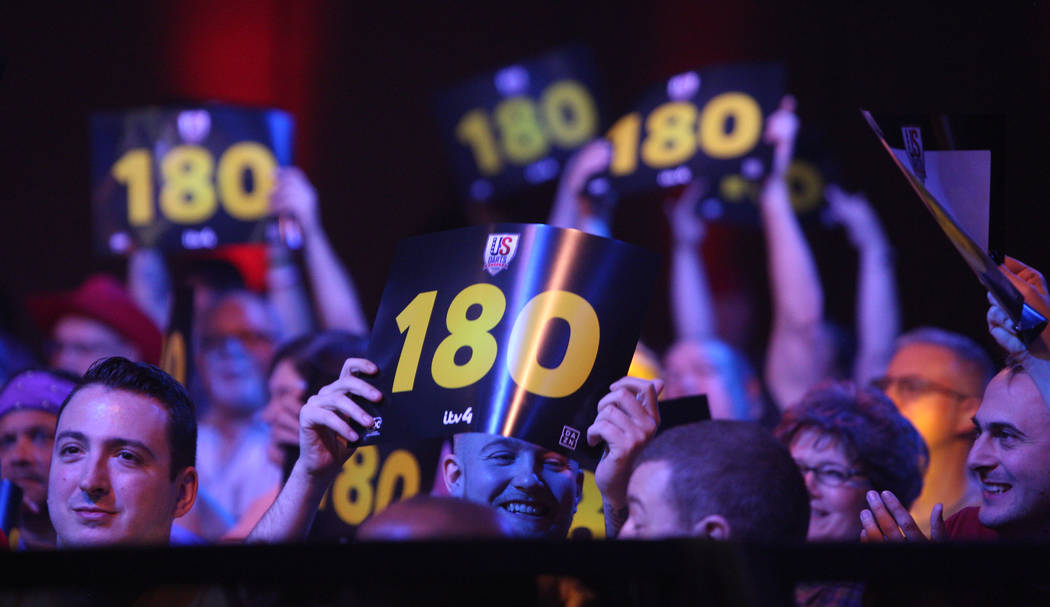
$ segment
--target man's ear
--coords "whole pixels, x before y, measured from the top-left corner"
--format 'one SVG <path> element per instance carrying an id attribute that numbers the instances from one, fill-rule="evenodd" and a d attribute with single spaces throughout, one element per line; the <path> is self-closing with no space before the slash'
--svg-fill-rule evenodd
<path id="1" fill-rule="evenodd" d="M 463 497 L 463 470 L 457 455 L 453 453 L 447 453 L 442 456 L 441 467 L 443 479 L 447 490 L 449 494 L 454 497 Z"/>
<path id="2" fill-rule="evenodd" d="M 186 514 L 192 507 L 195 501 L 198 489 L 198 474 L 194 467 L 190 466 L 180 472 L 176 479 L 177 492 L 174 517 L 177 518 Z"/>
<path id="3" fill-rule="evenodd" d="M 696 523 L 693 527 L 693 535 L 696 537 L 706 538 L 721 541 L 726 541 L 730 539 L 731 533 L 731 528 L 729 522 L 721 515 L 714 514 L 705 517 Z"/>
<path id="4" fill-rule="evenodd" d="M 970 396 L 960 401 L 957 406 L 956 412 L 955 433 L 961 436 L 970 435 L 974 432 L 974 427 L 972 419 L 976 414 L 981 402 L 981 398 L 974 396 Z"/>

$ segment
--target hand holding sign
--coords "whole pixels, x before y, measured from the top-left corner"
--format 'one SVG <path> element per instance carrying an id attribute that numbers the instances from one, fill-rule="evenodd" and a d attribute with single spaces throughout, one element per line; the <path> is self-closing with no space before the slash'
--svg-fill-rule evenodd
<path id="1" fill-rule="evenodd" d="M 350 398 L 351 394 L 378 403 L 382 398 L 382 393 L 355 374 L 374 374 L 378 370 L 375 364 L 365 359 L 351 358 L 344 365 L 338 380 L 322 388 L 317 395 L 311 396 L 300 412 L 300 458 L 296 466 L 303 466 L 306 473 L 315 478 L 334 478 L 347 458 L 352 454 L 362 437 L 360 433 L 351 427 L 351 423 L 356 423 L 365 428 L 373 428 L 376 420 Z"/>
<path id="2" fill-rule="evenodd" d="M 595 481 L 603 497 L 607 513 L 625 508 L 627 504 L 627 486 L 631 471 L 631 465 L 638 452 L 656 433 L 660 423 L 660 416 L 657 398 L 665 383 L 659 379 L 649 381 L 632 377 L 625 377 L 610 385 L 611 392 L 599 401 L 597 418 L 587 431 L 587 441 L 592 447 L 604 441 L 606 449 L 595 471 Z"/>
<path id="3" fill-rule="evenodd" d="M 1050 329 L 1044 329 L 1039 336 L 1026 345 L 1017 334 L 1014 323 L 1006 311 L 990 292 L 988 298 L 990 306 L 986 317 L 990 333 L 1009 355 L 1018 359 L 1035 382 L 1046 402 L 1050 404 Z M 1050 317 L 1050 297 L 1045 279 L 1039 271 L 1011 257 L 1006 257 L 1004 263 L 1000 268 L 1003 273 L 1022 295 L 1026 304 L 1045 317 Z"/>

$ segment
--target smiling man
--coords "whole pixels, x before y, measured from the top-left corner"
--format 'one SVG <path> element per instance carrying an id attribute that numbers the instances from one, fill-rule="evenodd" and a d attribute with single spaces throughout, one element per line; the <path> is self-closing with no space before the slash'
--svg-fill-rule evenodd
<path id="1" fill-rule="evenodd" d="M 181 384 L 154 366 L 114 357 L 94 363 L 59 411 L 48 488 L 48 507 L 60 547 L 124 544 L 168 544 L 174 519 L 188 512 L 197 493 L 196 455 L 196 424 L 193 405 Z"/>
<path id="2" fill-rule="evenodd" d="M 565 539 L 581 495 L 583 476 L 578 464 L 564 456 L 523 440 L 482 433 L 456 434 L 453 452 L 441 460 L 445 484 L 452 496 L 494 507 L 507 527 L 518 538 Z M 382 401 L 382 394 L 361 377 L 377 373 L 376 364 L 364 359 L 347 359 L 339 379 L 312 396 L 300 412 L 300 455 L 282 491 L 249 536 L 248 541 L 283 542 L 303 540 L 322 497 L 361 438 L 349 421 L 369 429 L 375 420 L 348 396 L 352 395 L 374 402 Z M 631 463 L 639 450 L 654 436 L 659 424 L 658 395 L 664 386 L 662 380 L 648 381 L 627 376 L 612 384 L 609 393 L 598 402 L 596 420 L 586 431 L 589 444 L 605 443 L 606 450 L 595 472 L 595 481 L 602 495 L 607 535 L 614 538 L 628 516 L 627 489 Z"/>
<path id="3" fill-rule="evenodd" d="M 981 486 L 980 506 L 965 508 L 944 522 L 939 505 L 931 514 L 931 535 L 933 540 L 988 540 L 1000 538 L 1021 539 L 1050 539 L 1050 438 L 1050 410 L 1028 372 L 1020 365 L 1014 364 L 1000 372 L 988 385 L 981 405 L 973 419 L 979 433 L 966 463 L 977 477 Z M 926 537 L 898 499 L 890 491 L 877 494 L 872 490 L 867 497 L 870 509 L 861 513 L 865 539 L 870 541 L 901 540 L 924 541 Z"/>

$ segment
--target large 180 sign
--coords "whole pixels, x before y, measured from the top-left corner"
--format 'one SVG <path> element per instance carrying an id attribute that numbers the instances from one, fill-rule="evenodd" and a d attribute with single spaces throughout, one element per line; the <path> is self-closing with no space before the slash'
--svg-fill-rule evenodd
<path id="1" fill-rule="evenodd" d="M 595 70 L 590 56 L 581 49 L 569 49 L 551 53 L 542 57 L 507 67 L 474 79 L 440 95 L 437 106 L 449 146 L 454 173 L 464 198 L 475 200 L 485 200 L 553 179 L 560 173 L 562 165 L 571 152 L 599 134 L 599 107 L 595 95 L 596 85 Z"/>
<path id="2" fill-rule="evenodd" d="M 216 106 L 196 108 L 138 110 L 120 114 L 101 114 L 92 116 L 93 205 L 95 218 L 96 248 L 107 253 L 123 253 L 137 246 L 159 247 L 170 250 L 212 248 L 221 243 L 258 240 L 262 229 L 261 221 L 269 214 L 269 196 L 277 166 L 290 164 L 292 125 L 289 115 L 273 110 L 253 110 Z"/>
<path id="3" fill-rule="evenodd" d="M 542 225 L 496 224 L 412 238 L 400 243 L 372 333 L 369 356 L 381 369 L 374 383 L 388 397 L 374 411 L 382 420 L 380 439 L 400 441 L 474 431 L 516 437 L 579 457 L 584 443 L 579 437 L 593 420 L 597 401 L 606 394 L 611 383 L 626 373 L 636 343 L 656 263 L 654 255 L 621 242 Z M 489 247 L 493 236 L 503 247 Z"/>

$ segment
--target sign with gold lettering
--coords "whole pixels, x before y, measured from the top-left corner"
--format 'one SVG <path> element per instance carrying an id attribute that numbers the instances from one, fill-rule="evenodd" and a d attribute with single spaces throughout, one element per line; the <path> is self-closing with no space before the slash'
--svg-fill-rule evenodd
<path id="1" fill-rule="evenodd" d="M 531 224 L 494 224 L 404 239 L 398 247 L 370 340 L 369 355 L 381 371 L 372 381 L 386 397 L 373 411 L 382 421 L 375 440 L 398 441 L 481 431 L 521 439 L 587 461 L 585 431 L 595 417 L 597 402 L 629 367 L 656 272 L 656 255 L 628 244 L 575 231 Z"/>
<path id="2" fill-rule="evenodd" d="M 137 247 L 157 247 L 167 250 L 208 249 L 224 243 L 261 240 L 269 211 L 269 197 L 276 167 L 291 164 L 293 122 L 289 114 L 276 110 L 247 109 L 218 105 L 180 108 L 148 108 L 116 113 L 100 113 L 91 117 L 92 189 L 95 249 L 105 254 L 123 254 Z"/>
<path id="3" fill-rule="evenodd" d="M 437 102 L 437 110 L 449 148 L 453 172 L 463 198 L 474 201 L 485 201 L 537 184 L 553 180 L 561 173 L 564 162 L 574 150 L 599 135 L 600 121 L 596 73 L 592 57 L 584 48 L 572 46 L 477 77 L 439 95 Z"/>

